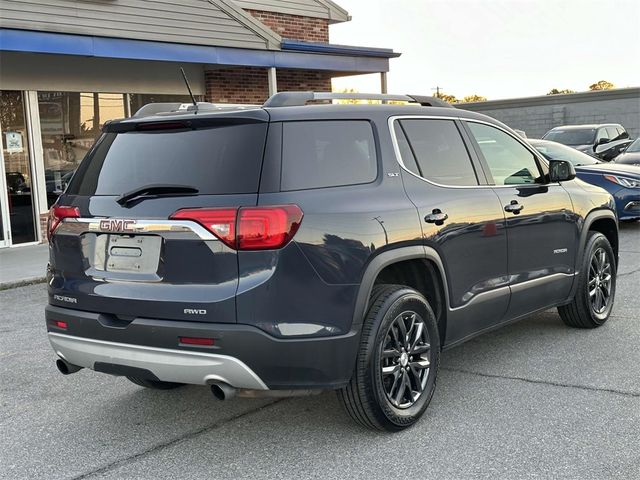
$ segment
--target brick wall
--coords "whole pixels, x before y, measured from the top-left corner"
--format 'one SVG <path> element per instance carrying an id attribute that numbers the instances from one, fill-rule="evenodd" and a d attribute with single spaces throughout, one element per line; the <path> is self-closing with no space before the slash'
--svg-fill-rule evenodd
<path id="1" fill-rule="evenodd" d="M 261 104 L 269 97 L 267 69 L 252 67 L 230 67 L 228 68 L 205 71 L 206 92 L 204 100 L 215 103 L 238 103 Z M 277 69 L 277 81 L 278 91 L 331 91 L 331 72 L 289 69 Z"/>
<path id="2" fill-rule="evenodd" d="M 269 97 L 267 69 L 254 67 L 231 67 L 229 68 L 211 70 L 205 72 L 205 100 L 209 102 L 218 103 L 238 103 L 261 104 Z"/>
<path id="3" fill-rule="evenodd" d="M 265 25 L 285 39 L 299 40 L 313 42 L 320 42 L 329 43 L 328 19 L 324 19 L 255 10 L 247 9 L 246 11 Z"/>

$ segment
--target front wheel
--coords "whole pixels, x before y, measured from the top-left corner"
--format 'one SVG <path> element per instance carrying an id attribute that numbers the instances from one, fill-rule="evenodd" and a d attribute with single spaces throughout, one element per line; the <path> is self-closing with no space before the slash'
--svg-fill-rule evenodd
<path id="1" fill-rule="evenodd" d="M 599 232 L 591 232 L 587 240 L 576 292 L 574 298 L 570 304 L 558 307 L 558 311 L 565 324 L 578 328 L 595 328 L 604 324 L 609 317 L 613 306 L 616 286 L 616 259 L 612 248 L 607 238 Z"/>
<path id="2" fill-rule="evenodd" d="M 354 372 L 349 384 L 338 392 L 338 396 L 347 412 L 355 421 L 368 428 L 391 431 L 397 431 L 413 425 L 424 413 L 433 395 L 440 356 L 440 341 L 435 316 L 428 302 L 419 292 L 405 286 L 389 285 L 376 288 L 366 317 L 363 324 L 361 341 Z"/>

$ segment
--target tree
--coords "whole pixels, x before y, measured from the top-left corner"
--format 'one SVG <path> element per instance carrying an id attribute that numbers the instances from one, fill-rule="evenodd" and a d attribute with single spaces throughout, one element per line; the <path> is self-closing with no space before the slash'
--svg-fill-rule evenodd
<path id="1" fill-rule="evenodd" d="M 436 97 L 448 103 L 457 103 L 460 101 L 453 95 L 451 95 L 441 92 L 435 96 L 438 96 Z"/>
<path id="2" fill-rule="evenodd" d="M 471 95 L 469 95 L 464 97 L 462 101 L 465 102 L 480 102 L 487 101 L 486 97 L 475 94 Z"/>
<path id="3" fill-rule="evenodd" d="M 548 95 L 565 94 L 576 93 L 576 92 L 570 89 L 564 89 L 560 90 L 556 88 L 552 88 L 547 94 Z"/>
<path id="4" fill-rule="evenodd" d="M 607 90 L 615 88 L 615 85 L 608 81 L 605 80 L 601 80 L 589 86 L 589 90 L 594 91 L 603 90 Z"/>

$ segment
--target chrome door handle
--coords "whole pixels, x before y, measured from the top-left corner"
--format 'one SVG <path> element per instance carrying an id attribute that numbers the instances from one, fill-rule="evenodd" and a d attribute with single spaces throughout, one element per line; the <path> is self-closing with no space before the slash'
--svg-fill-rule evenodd
<path id="1" fill-rule="evenodd" d="M 424 219 L 426 223 L 434 223 L 437 225 L 441 225 L 445 222 L 444 221 L 448 219 L 448 214 L 444 213 L 439 209 L 433 209 L 431 214 L 426 215 Z"/>
<path id="2" fill-rule="evenodd" d="M 513 214 L 518 214 L 523 210 L 524 206 L 520 204 L 519 204 L 517 200 L 512 200 L 509 204 L 504 207 L 504 211 L 515 213 Z"/>

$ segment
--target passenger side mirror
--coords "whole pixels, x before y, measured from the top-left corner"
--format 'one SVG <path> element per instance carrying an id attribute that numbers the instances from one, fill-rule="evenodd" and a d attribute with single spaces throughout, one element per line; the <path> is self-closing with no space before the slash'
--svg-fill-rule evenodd
<path id="1" fill-rule="evenodd" d="M 573 180 L 576 176 L 576 172 L 574 167 L 572 163 L 568 161 L 562 160 L 549 160 L 549 177 L 551 183 Z"/>
<path id="2" fill-rule="evenodd" d="M 604 144 L 609 143 L 610 139 L 608 138 L 601 138 L 597 143 L 597 145 L 601 145 Z"/>

